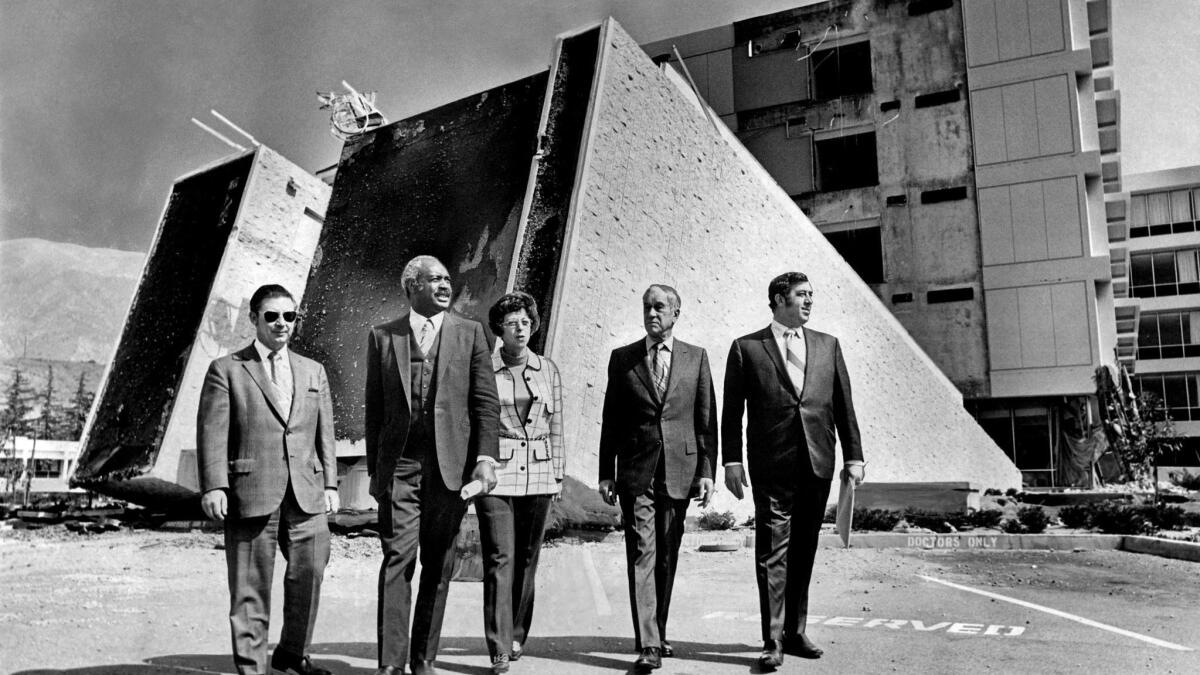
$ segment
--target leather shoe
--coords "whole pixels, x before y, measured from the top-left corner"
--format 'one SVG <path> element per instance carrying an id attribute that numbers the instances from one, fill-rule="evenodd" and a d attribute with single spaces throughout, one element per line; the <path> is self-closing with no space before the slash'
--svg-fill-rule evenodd
<path id="1" fill-rule="evenodd" d="M 663 658 L 669 658 L 674 657 L 674 653 L 672 645 L 668 641 L 664 640 L 661 643 L 660 651 Z"/>
<path id="2" fill-rule="evenodd" d="M 402 666 L 380 666 L 374 675 L 404 675 L 404 670 Z"/>
<path id="3" fill-rule="evenodd" d="M 760 670 L 767 671 L 773 671 L 782 665 L 784 658 L 781 641 L 768 640 L 764 642 L 763 649 L 756 662 Z"/>
<path id="4" fill-rule="evenodd" d="M 272 655 L 271 668 L 276 675 L 332 675 L 331 671 L 312 664 L 309 656 L 297 657 L 277 651 Z"/>
<path id="5" fill-rule="evenodd" d="M 514 640 L 512 644 L 512 648 L 510 657 L 510 661 L 516 661 L 520 659 L 523 654 L 523 645 L 519 642 Z"/>
<path id="6" fill-rule="evenodd" d="M 413 675 L 437 675 L 437 671 L 434 666 L 434 660 L 430 659 L 431 660 L 414 660 L 410 662 L 410 667 Z"/>
<path id="7" fill-rule="evenodd" d="M 491 671 L 495 674 L 508 673 L 510 668 L 510 655 L 506 653 L 493 655 L 491 665 Z"/>
<path id="8" fill-rule="evenodd" d="M 783 639 L 783 651 L 787 654 L 797 656 L 808 659 L 815 659 L 820 658 L 823 654 L 823 650 L 818 647 L 803 633 Z"/>
<path id="9" fill-rule="evenodd" d="M 661 649 L 657 647 L 644 647 L 634 665 L 636 671 L 644 673 L 654 669 L 660 668 L 662 664 L 661 659 Z"/>

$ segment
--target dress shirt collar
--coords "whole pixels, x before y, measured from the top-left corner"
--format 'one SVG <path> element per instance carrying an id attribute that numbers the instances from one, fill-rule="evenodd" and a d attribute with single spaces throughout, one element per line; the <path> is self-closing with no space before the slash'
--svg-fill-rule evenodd
<path id="1" fill-rule="evenodd" d="M 497 340 L 496 347 L 492 353 L 492 361 L 494 373 L 498 373 L 508 368 L 507 364 L 505 364 L 500 350 L 502 344 L 500 340 Z M 542 369 L 542 361 L 540 356 L 529 349 L 527 362 L 525 368 L 536 371 Z"/>
<path id="2" fill-rule="evenodd" d="M 272 351 L 256 338 L 254 339 L 253 345 L 260 358 L 261 362 L 265 364 L 269 363 L 269 356 Z M 290 367 L 290 358 L 283 358 L 280 362 L 285 366 Z M 287 356 L 287 349 L 286 345 L 283 349 L 279 350 L 283 356 Z"/>
<path id="3" fill-rule="evenodd" d="M 445 316 L 445 311 L 439 312 L 431 317 L 424 316 L 414 310 L 410 310 L 410 324 L 413 335 L 419 339 L 422 328 L 427 320 L 433 321 L 434 334 L 440 332 Z"/>
<path id="4" fill-rule="evenodd" d="M 659 342 L 665 345 L 667 352 L 673 354 L 673 344 L 674 340 L 673 335 L 669 336 L 665 339 L 657 342 L 647 335 L 644 340 L 646 350 L 647 354 L 651 354 L 655 345 Z"/>
<path id="5" fill-rule="evenodd" d="M 796 331 L 798 337 L 802 340 L 804 339 L 803 328 L 802 326 L 792 329 L 775 320 L 771 321 L 770 328 L 776 340 L 780 341 L 784 340 L 784 336 L 787 331 L 792 330 Z"/>

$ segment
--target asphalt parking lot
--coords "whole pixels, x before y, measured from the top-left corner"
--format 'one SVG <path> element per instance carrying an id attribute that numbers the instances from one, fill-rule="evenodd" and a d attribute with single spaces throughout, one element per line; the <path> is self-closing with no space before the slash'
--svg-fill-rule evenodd
<path id="1" fill-rule="evenodd" d="M 821 550 L 815 572 L 809 634 L 827 653 L 815 662 L 789 657 L 780 672 L 847 673 L 1061 673 L 1196 673 L 1200 665 L 1200 564 L 1118 551 L 931 550 L 915 548 Z M 223 553 L 215 548 L 216 534 L 127 533 L 50 542 L 8 537 L 0 539 L 0 651 L 0 673 L 165 674 L 231 672 L 225 611 Z M 559 543 L 544 550 L 533 636 L 512 673 L 629 673 L 634 655 L 621 543 Z M 693 544 L 682 553 L 668 636 L 678 653 L 658 673 L 750 673 L 760 643 L 751 549 L 701 554 Z M 313 649 L 314 660 L 337 673 L 371 675 L 375 665 L 374 622 L 378 543 L 371 540 L 338 538 L 328 571 Z M 480 583 L 456 582 L 451 591 L 439 668 L 446 673 L 488 674 L 482 631 Z M 272 638 L 278 637 L 278 607 L 274 607 Z"/>

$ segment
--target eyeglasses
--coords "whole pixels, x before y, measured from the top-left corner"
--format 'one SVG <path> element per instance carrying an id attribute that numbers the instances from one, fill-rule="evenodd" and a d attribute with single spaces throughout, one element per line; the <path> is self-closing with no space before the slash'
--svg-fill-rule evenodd
<path id="1" fill-rule="evenodd" d="M 513 329 L 520 328 L 530 328 L 532 325 L 532 321 L 528 319 L 521 319 L 523 320 L 509 321 L 500 324 L 505 328 Z"/>
<path id="2" fill-rule="evenodd" d="M 297 317 L 297 312 L 293 311 L 278 312 L 274 311 L 264 311 L 262 315 L 266 323 L 274 323 L 282 316 L 283 320 L 288 323 L 293 323 Z"/>

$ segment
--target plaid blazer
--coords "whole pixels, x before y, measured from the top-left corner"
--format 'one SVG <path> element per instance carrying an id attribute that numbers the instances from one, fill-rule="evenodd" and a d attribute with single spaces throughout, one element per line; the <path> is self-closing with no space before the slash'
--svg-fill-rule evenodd
<path id="1" fill-rule="evenodd" d="M 516 381 L 497 349 L 491 356 L 500 403 L 499 462 L 496 468 L 497 485 L 489 494 L 497 496 L 519 496 L 560 493 L 565 466 L 562 425 L 562 384 L 557 366 L 549 359 L 531 352 L 524 372 L 532 397 L 532 403 L 528 416 L 522 420 L 515 404 Z"/>

